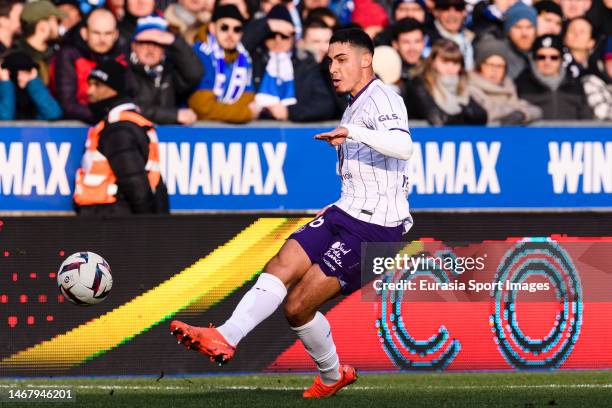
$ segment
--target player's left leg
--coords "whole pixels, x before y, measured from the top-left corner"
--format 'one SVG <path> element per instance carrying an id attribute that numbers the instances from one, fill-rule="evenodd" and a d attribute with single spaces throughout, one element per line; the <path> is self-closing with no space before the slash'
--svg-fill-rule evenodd
<path id="1" fill-rule="evenodd" d="M 317 264 L 314 264 L 288 294 L 284 308 L 285 315 L 292 329 L 297 335 L 316 364 L 320 374 L 315 380 L 314 384 L 304 392 L 304 397 L 312 398 L 328 397 L 334 395 L 341 388 L 355 381 L 357 377 L 354 369 L 349 366 L 341 366 L 333 339 L 329 322 L 318 310 L 324 303 L 338 295 L 342 289 L 337 277 L 326 275 Z"/>

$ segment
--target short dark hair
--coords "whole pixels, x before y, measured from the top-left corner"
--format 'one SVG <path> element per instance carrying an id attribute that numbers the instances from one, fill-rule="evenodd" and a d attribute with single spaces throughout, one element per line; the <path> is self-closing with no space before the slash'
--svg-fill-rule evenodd
<path id="1" fill-rule="evenodd" d="M 320 29 L 325 29 L 332 30 L 332 28 L 328 26 L 325 22 L 317 18 L 313 19 L 308 18 L 304 21 L 302 33 L 302 37 L 305 37 L 308 30 L 313 29 L 319 28 Z"/>
<path id="2" fill-rule="evenodd" d="M 22 20 L 21 23 L 21 33 L 23 37 L 27 39 L 28 38 L 35 34 L 38 23 L 39 23 L 45 20 L 40 20 L 33 22 L 26 22 Z"/>
<path id="3" fill-rule="evenodd" d="M 337 23 L 338 22 L 338 18 L 336 14 L 329 8 L 325 7 L 318 7 L 313 9 L 308 12 L 307 19 L 315 19 L 324 20 L 322 19 L 326 17 L 333 18 L 336 22 Z"/>
<path id="4" fill-rule="evenodd" d="M 425 34 L 425 29 L 423 24 L 417 20 L 413 18 L 408 17 L 400 20 L 395 23 L 392 27 L 392 31 L 393 39 L 396 40 L 398 39 L 399 35 L 405 33 L 417 30 Z"/>
<path id="5" fill-rule="evenodd" d="M 0 17 L 8 17 L 14 5 L 15 5 L 22 2 L 19 0 L 0 0 Z"/>
<path id="6" fill-rule="evenodd" d="M 372 54 L 374 54 L 374 45 L 372 39 L 362 29 L 358 28 L 345 28 L 336 31 L 332 36 L 330 40 L 330 45 L 334 43 L 347 43 L 351 45 L 366 49 Z"/>

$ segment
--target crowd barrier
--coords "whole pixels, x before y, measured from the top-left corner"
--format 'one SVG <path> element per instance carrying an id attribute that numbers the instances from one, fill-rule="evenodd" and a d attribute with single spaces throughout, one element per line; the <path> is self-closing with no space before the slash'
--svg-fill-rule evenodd
<path id="1" fill-rule="evenodd" d="M 281 246 L 287 235 L 311 218 L 230 214 L 202 214 L 98 220 L 73 217 L 3 217 L 0 228 L 0 376 L 155 375 L 209 373 L 314 371 L 312 362 L 278 310 L 239 345 L 234 360 L 220 368 L 198 353 L 186 351 L 169 333 L 169 322 L 176 318 L 199 325 L 223 322 L 256 278 L 266 260 Z M 475 256 L 487 258 L 480 278 L 494 282 L 507 279 L 518 282 L 547 282 L 555 293 L 547 300 L 530 298 L 530 293 L 488 291 L 447 299 L 445 294 L 423 302 L 408 292 L 379 292 L 365 296 L 363 290 L 335 299 L 321 309 L 330 321 L 341 359 L 364 371 L 447 370 L 611 369 L 612 365 L 612 285 L 609 277 L 612 213 L 576 212 L 565 214 L 494 213 L 488 214 L 421 213 L 408 237 L 407 248 L 414 255 L 445 253 L 446 257 Z M 78 307 L 67 302 L 57 291 L 56 275 L 58 266 L 68 254 L 90 250 L 103 256 L 110 264 L 115 284 L 106 301 L 92 307 Z M 440 269 L 422 279 L 452 279 L 456 271 Z"/>
<path id="2" fill-rule="evenodd" d="M 612 209 L 612 124 L 581 126 L 575 124 L 566 126 L 514 127 L 411 127 L 414 149 L 408 171 L 411 206 L 417 210 L 505 210 Z M 246 127 L 231 126 L 159 127 L 161 162 L 161 170 L 168 187 L 172 212 L 207 211 L 301 211 L 318 209 L 338 199 L 340 183 L 337 173 L 335 151 L 325 143 L 313 139 L 314 134 L 331 128 L 333 123 L 302 126 L 260 124 Z M 38 126 L 24 124 L 0 127 L 0 212 L 70 212 L 75 175 L 83 152 L 86 128 L 82 126 Z"/>

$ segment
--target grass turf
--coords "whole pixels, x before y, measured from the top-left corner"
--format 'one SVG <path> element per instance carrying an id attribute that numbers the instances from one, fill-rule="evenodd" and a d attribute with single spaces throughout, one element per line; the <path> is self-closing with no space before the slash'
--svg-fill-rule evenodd
<path id="1" fill-rule="evenodd" d="M 5 399 L 8 389 L 46 386 L 61 387 L 71 387 L 76 396 L 76 403 L 65 404 L 51 403 L 0 403 L 6 406 L 38 406 L 45 407 L 63 405 L 71 407 L 144 407 L 149 408 L 166 407 L 315 407 L 362 407 L 373 408 L 403 406 L 410 407 L 585 407 L 612 407 L 612 371 L 566 371 L 562 372 L 503 373 L 369 374 L 361 375 L 358 381 L 330 399 L 315 401 L 301 399 L 301 390 L 310 384 L 313 376 L 301 375 L 217 376 L 156 379 L 152 378 L 15 380 L 0 379 L 0 393 Z"/>

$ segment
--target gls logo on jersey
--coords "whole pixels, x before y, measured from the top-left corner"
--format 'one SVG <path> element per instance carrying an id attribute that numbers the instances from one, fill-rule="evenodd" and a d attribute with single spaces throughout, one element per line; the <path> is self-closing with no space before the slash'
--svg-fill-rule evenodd
<path id="1" fill-rule="evenodd" d="M 379 115 L 377 119 L 379 122 L 383 122 L 389 120 L 399 120 L 399 116 L 395 113 L 391 113 L 393 114 L 385 114 Z"/>

